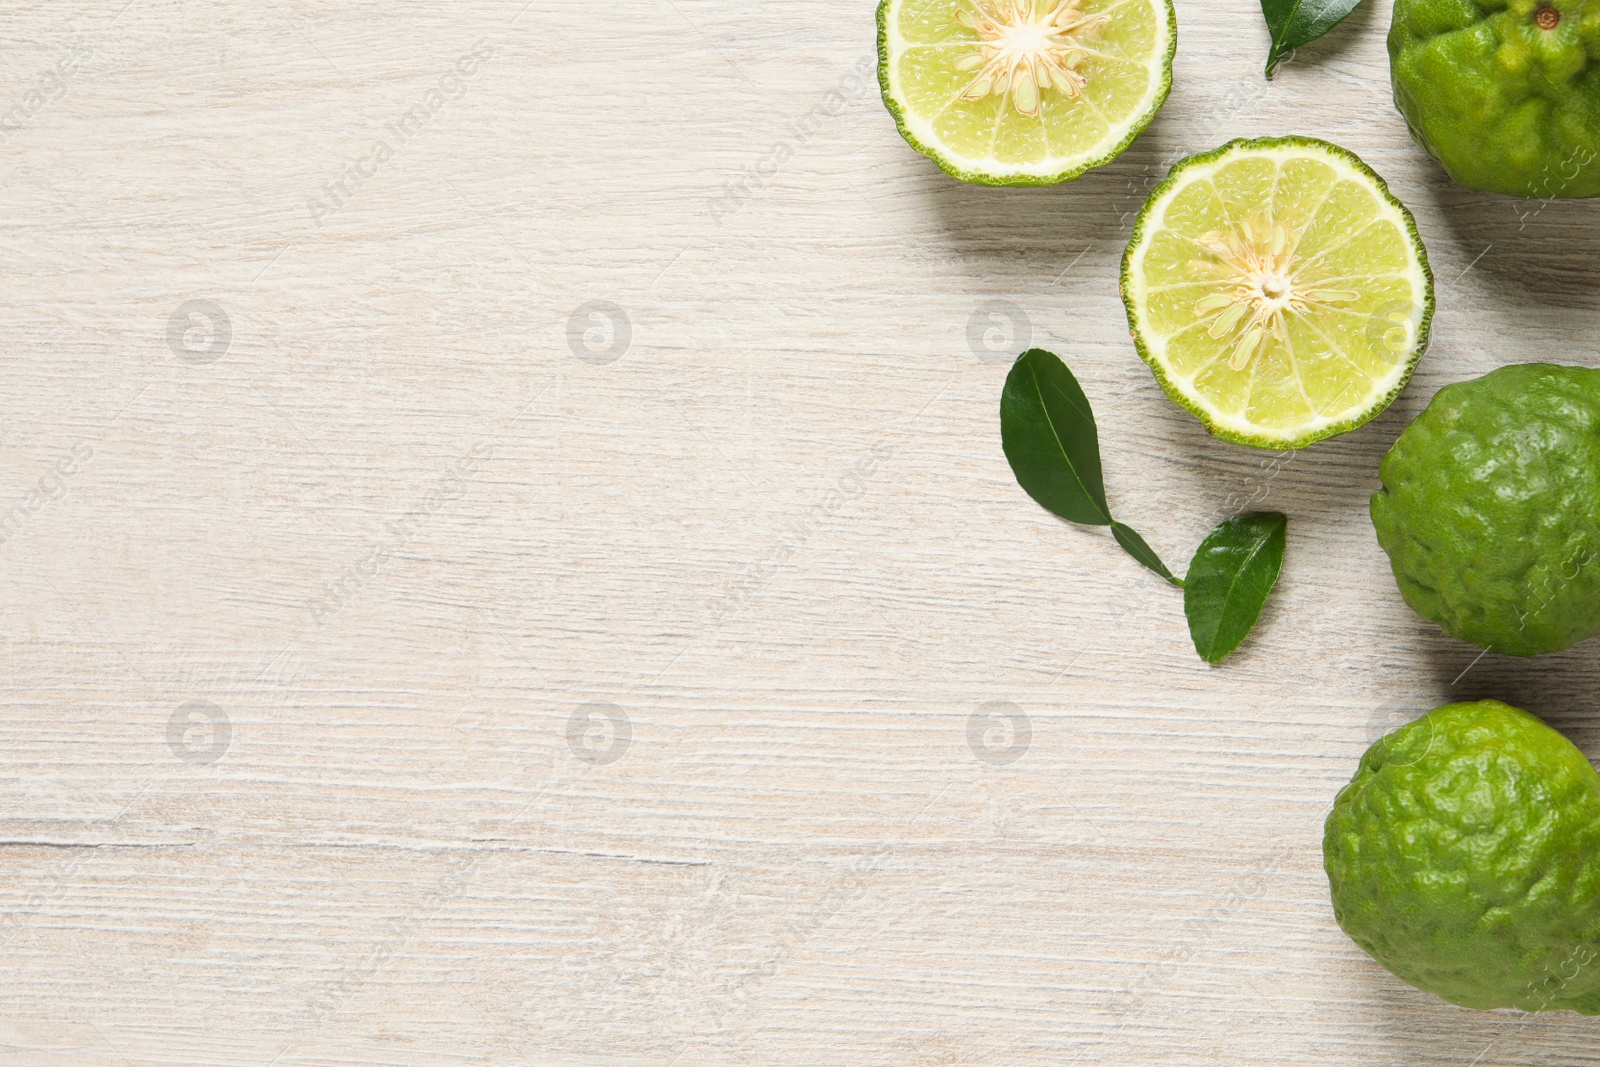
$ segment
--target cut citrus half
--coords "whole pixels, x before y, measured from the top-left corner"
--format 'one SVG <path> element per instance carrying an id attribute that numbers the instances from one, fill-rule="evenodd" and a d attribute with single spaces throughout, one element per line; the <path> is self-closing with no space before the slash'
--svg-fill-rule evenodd
<path id="1" fill-rule="evenodd" d="M 1146 127 L 1169 95 L 1177 23 L 1171 0 L 882 0 L 879 9 L 879 78 L 885 102 L 905 139 L 957 179 L 991 185 L 1047 185 L 1069 180 L 1118 157 Z"/>
<path id="2" fill-rule="evenodd" d="M 1433 277 L 1412 215 L 1357 156 L 1325 141 L 1291 137 L 1235 142 L 1178 163 L 1142 209 L 1122 265 L 1122 294 L 1138 350 L 1172 400 L 1196 414 L 1218 438 L 1262 448 L 1293 449 L 1357 428 L 1387 408 L 1404 387 L 1426 346 L 1434 307 Z"/>

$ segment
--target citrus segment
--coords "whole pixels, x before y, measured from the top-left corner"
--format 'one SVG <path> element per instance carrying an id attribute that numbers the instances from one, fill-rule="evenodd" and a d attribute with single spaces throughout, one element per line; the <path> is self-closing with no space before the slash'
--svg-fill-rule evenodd
<path id="1" fill-rule="evenodd" d="M 1179 163 L 1143 209 L 1123 263 L 1123 296 L 1137 347 L 1171 398 L 1198 416 L 1220 438 L 1259 447 L 1291 450 L 1354 428 L 1383 411 L 1404 386 L 1426 345 L 1433 307 L 1433 278 L 1413 219 L 1377 175 L 1346 150 L 1305 137 L 1236 142 Z"/>
<path id="2" fill-rule="evenodd" d="M 1167 98 L 1176 43 L 1176 20 L 1171 0 L 882 0 L 879 10 L 879 76 L 885 102 L 906 140 L 960 180 L 996 185 L 1043 185 L 1069 180 L 1114 159 L 1138 136 Z"/>

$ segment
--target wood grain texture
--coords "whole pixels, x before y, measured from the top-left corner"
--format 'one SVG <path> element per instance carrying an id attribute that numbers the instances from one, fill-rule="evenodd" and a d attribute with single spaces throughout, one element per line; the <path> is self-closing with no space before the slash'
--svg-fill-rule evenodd
<path id="1" fill-rule="evenodd" d="M 9 593 L 0 607 L 0 1065 L 357 1065 L 1524 1065 L 1600 1063 L 1590 1020 L 1456 1010 L 1401 985 L 1335 927 L 1320 864 L 1321 819 L 1369 741 L 1448 697 L 1498 696 L 1541 713 L 1600 754 L 1593 645 L 1529 663 L 1476 657 L 1403 606 L 1364 513 L 1382 452 L 1438 387 L 1523 358 L 1593 361 L 1600 207 L 1517 203 L 1453 188 L 1412 143 L 1390 103 L 1380 1 L 1262 81 L 1267 36 L 1255 0 L 1178 0 L 1182 37 L 1170 105 L 1122 160 L 1067 187 L 1001 191 L 959 186 L 900 141 L 871 84 L 872 7 L 864 1 L 340 2 L 17 4 L 0 24 L 0 114 L 41 93 L 4 141 L 0 508 L 22 507 L 0 550 Z M 1128 342 L 1115 271 L 1134 213 L 1173 160 L 1236 135 L 1318 134 L 1359 152 L 1416 211 L 1440 280 L 1436 343 L 1396 408 L 1358 433 L 1279 460 L 1215 441 L 1163 396 Z M 1169 560 L 1184 560 L 1214 521 L 1250 505 L 1291 516 L 1283 582 L 1255 636 L 1220 670 L 1193 656 L 1177 596 L 1095 533 L 1056 522 L 1017 489 L 1000 451 L 996 409 L 1009 353 L 1022 331 L 1069 359 L 1100 413 L 1112 506 Z M 996 701 L 1023 718 L 979 721 L 972 714 Z"/>

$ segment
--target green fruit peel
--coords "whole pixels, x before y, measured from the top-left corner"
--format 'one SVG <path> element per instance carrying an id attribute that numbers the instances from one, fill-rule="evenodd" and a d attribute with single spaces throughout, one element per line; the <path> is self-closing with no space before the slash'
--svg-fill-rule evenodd
<path id="1" fill-rule="evenodd" d="M 1454 636 L 1497 652 L 1526 656 L 1557 651 L 1600 633 L 1600 492 L 1600 370 L 1544 364 L 1520 364 L 1444 388 L 1396 442 L 1381 465 L 1382 488 L 1371 499 L 1371 517 L 1380 543 L 1387 552 L 1401 593 L 1413 609 Z"/>
<path id="2" fill-rule="evenodd" d="M 1495 701 L 1447 705 L 1381 739 L 1367 751 L 1353 780 L 1341 791 L 1325 824 L 1324 855 L 1336 919 L 1357 944 L 1397 977 L 1459 1006 L 1478 1009 L 1566 1010 L 1600 1015 L 1600 778 L 1583 754 L 1559 733 L 1526 712 Z"/>
<path id="3" fill-rule="evenodd" d="M 1415 139 L 1463 186 L 1482 191 L 1545 199 L 1600 196 L 1600 80 L 1600 0 L 1397 0 L 1388 43 L 1395 100 Z"/>

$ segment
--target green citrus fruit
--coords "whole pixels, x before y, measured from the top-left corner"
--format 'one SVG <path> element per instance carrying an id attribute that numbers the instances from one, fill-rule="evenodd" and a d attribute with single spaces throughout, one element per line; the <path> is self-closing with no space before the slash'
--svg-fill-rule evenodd
<path id="1" fill-rule="evenodd" d="M 886 104 L 906 140 L 957 179 L 991 185 L 1046 185 L 1070 180 L 1119 156 L 1146 127 L 1169 95 L 1177 22 L 1171 0 L 882 0 L 878 10 L 880 82 Z"/>
<path id="2" fill-rule="evenodd" d="M 1600 196 L 1600 0 L 1397 0 L 1389 39 L 1395 99 L 1415 138 L 1462 186 L 1485 191 L 1546 199 Z"/>
<path id="3" fill-rule="evenodd" d="M 1235 142 L 1178 163 L 1140 213 L 1122 268 L 1122 293 L 1137 348 L 1167 393 L 1223 439 L 1264 448 L 1293 449 L 1359 427 L 1385 409 L 1403 389 L 1426 346 L 1434 304 L 1432 275 L 1413 218 L 1382 181 L 1353 154 L 1321 140 L 1293 137 Z"/>
<path id="4" fill-rule="evenodd" d="M 1533 716 L 1493 700 L 1443 706 L 1373 744 L 1352 780 L 1340 793 L 1325 824 L 1324 857 L 1337 922 L 1358 945 L 1399 978 L 1458 1005 L 1473 1008 L 1565 1009 L 1600 1015 L 1600 775 L 1568 740 Z"/>
<path id="5" fill-rule="evenodd" d="M 1380 467 L 1382 487 L 1371 499 L 1371 516 L 1379 541 L 1389 555 L 1400 590 L 1413 609 L 1454 636 L 1496 651 L 1522 656 L 1558 651 L 1600 632 L 1600 538 L 1600 370 L 1544 364 L 1518 364 L 1442 389 L 1393 446 Z"/>

